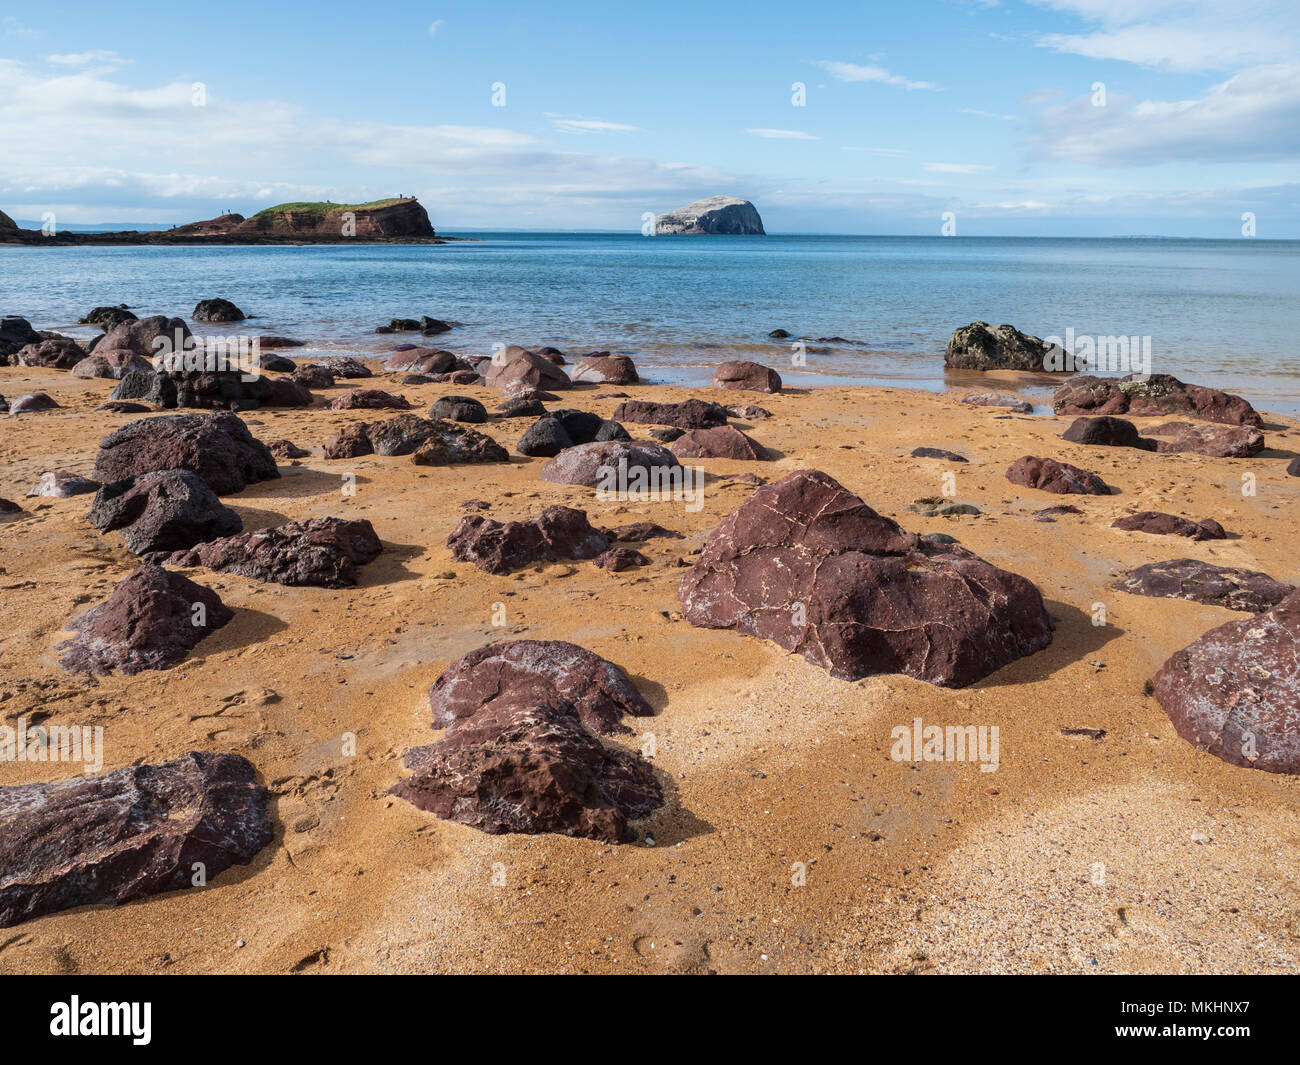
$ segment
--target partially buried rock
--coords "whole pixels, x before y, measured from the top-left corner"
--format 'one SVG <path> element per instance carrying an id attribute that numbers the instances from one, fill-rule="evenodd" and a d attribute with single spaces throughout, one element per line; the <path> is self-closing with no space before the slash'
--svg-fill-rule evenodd
<path id="1" fill-rule="evenodd" d="M 183 659 L 189 650 L 207 635 L 228 623 L 234 616 L 214 592 L 160 566 L 145 563 L 121 581 L 108 599 L 71 621 L 68 626 L 79 635 L 59 645 L 61 668 L 73 672 L 95 674 L 120 673 L 130 675 L 146 670 L 165 670 Z"/>
<path id="2" fill-rule="evenodd" d="M 544 416 L 547 412 L 541 400 L 530 397 L 520 397 L 507 400 L 496 407 L 501 418 L 540 417 Z"/>
<path id="3" fill-rule="evenodd" d="M 1286 468 L 1286 472 L 1288 475 L 1300 477 L 1300 455 L 1295 458 L 1293 458 Z"/>
<path id="4" fill-rule="evenodd" d="M 461 657 L 448 667 L 428 691 L 434 728 L 456 728 L 499 699 L 569 706 L 585 727 L 601 734 L 624 733 L 632 731 L 620 723 L 624 716 L 650 717 L 654 711 L 621 667 L 580 646 L 565 641 L 515 640 L 485 644 Z"/>
<path id="5" fill-rule="evenodd" d="M 128 548 L 134 553 L 149 560 L 158 561 L 158 556 L 189 548 L 197 543 L 235 534 L 242 530 L 242 520 L 236 512 L 224 505 L 203 479 L 191 471 L 172 469 L 151 472 L 105 485 L 97 494 L 87 519 L 92 526 L 102 532 L 121 530 Z"/>
<path id="6" fill-rule="evenodd" d="M 216 323 L 233 323 L 245 320 L 246 316 L 233 302 L 222 298 L 201 300 L 193 310 L 192 319 L 197 322 Z"/>
<path id="7" fill-rule="evenodd" d="M 372 454 L 387 456 L 412 454 L 421 443 L 436 431 L 432 421 L 413 415 L 405 414 L 383 421 L 354 423 L 343 428 L 325 445 L 324 454 L 329 459 L 356 457 Z"/>
<path id="8" fill-rule="evenodd" d="M 1153 441 L 1156 450 L 1162 453 L 1190 452 L 1220 458 L 1253 457 L 1265 448 L 1265 440 L 1262 432 L 1251 426 L 1212 424 L 1197 424 L 1186 422 L 1171 422 L 1146 430 L 1149 436 L 1159 438 Z"/>
<path id="9" fill-rule="evenodd" d="M 613 547 L 598 557 L 595 561 L 595 566 L 617 572 L 650 564 L 650 560 L 640 552 L 630 547 Z"/>
<path id="10" fill-rule="evenodd" d="M 1262 572 L 1219 566 L 1188 558 L 1181 558 L 1137 567 L 1124 573 L 1113 585 L 1119 590 L 1135 595 L 1182 599 L 1231 609 L 1257 613 L 1270 609 L 1296 590 L 1294 586 L 1277 581 Z"/>
<path id="11" fill-rule="evenodd" d="M 58 470 L 45 473 L 27 493 L 28 497 L 35 496 L 63 498 L 97 491 L 101 488 L 100 482 L 82 477 L 66 470 Z"/>
<path id="12" fill-rule="evenodd" d="M 307 457 L 312 453 L 308 450 L 300 447 L 288 439 L 280 439 L 268 443 L 269 450 L 277 460 L 290 460 Z"/>
<path id="13" fill-rule="evenodd" d="M 1214 389 L 1185 383 L 1167 374 L 1138 375 L 1132 374 L 1120 379 L 1082 375 L 1072 378 L 1058 389 L 1053 397 L 1056 414 L 1072 414 L 1156 416 L 1171 414 L 1184 414 L 1213 422 L 1262 428 L 1262 418 L 1244 398 Z"/>
<path id="14" fill-rule="evenodd" d="M 374 560 L 382 551 L 382 544 L 368 519 L 347 520 L 327 517 L 287 523 L 276 527 L 199 544 L 187 551 L 178 551 L 165 560 L 171 565 L 189 567 L 197 566 L 283 585 L 337 588 L 355 585 L 358 580 L 358 567 Z"/>
<path id="15" fill-rule="evenodd" d="M 410 410 L 410 403 L 403 397 L 377 389 L 357 389 L 345 393 L 330 401 L 329 408 L 333 410 L 377 409 L 387 409 Z"/>
<path id="16" fill-rule="evenodd" d="M 533 519 L 502 523 L 478 514 L 465 516 L 446 541 L 456 561 L 471 562 L 490 574 L 504 575 L 540 562 L 552 562 L 595 558 L 609 549 L 611 540 L 607 534 L 591 526 L 585 512 L 564 506 L 552 506 Z"/>
<path id="17" fill-rule="evenodd" d="M 12 415 L 45 411 L 55 409 L 61 409 L 59 404 L 52 399 L 49 395 L 43 392 L 38 392 L 23 395 L 10 403 L 9 412 Z"/>
<path id="18" fill-rule="evenodd" d="M 208 882 L 233 865 L 245 865 L 273 839 L 269 790 L 257 784 L 253 765 L 237 754 L 194 752 L 163 764 L 130 766 L 97 776 L 78 775 L 59 782 L 25 784 L 0 788 L 0 927 L 9 927 L 41 916 L 85 905 L 116 905 L 150 895 L 190 888 L 200 866 Z"/>
<path id="19" fill-rule="evenodd" d="M 634 363 L 628 356 L 612 355 L 608 352 L 593 352 L 579 360 L 572 375 L 572 381 L 587 381 L 615 385 L 625 385 L 638 383 L 639 379 Z"/>
<path id="20" fill-rule="evenodd" d="M 106 483 L 157 470 L 187 469 L 196 473 L 219 495 L 240 491 L 249 484 L 280 477 L 274 458 L 265 444 L 253 437 L 242 421 L 231 412 L 168 415 L 133 421 L 116 430 L 101 442 L 94 469 L 95 477 Z"/>
<path id="21" fill-rule="evenodd" d="M 1226 532 L 1220 524 L 1212 519 L 1194 521 L 1174 515 L 1151 511 L 1146 511 L 1121 518 L 1112 523 L 1112 527 L 1126 531 L 1139 531 L 1153 534 L 1184 536 L 1196 541 L 1226 538 Z"/>
<path id="22" fill-rule="evenodd" d="M 687 431 L 670 445 L 670 450 L 677 457 L 719 458 L 741 460 L 767 460 L 772 458 L 765 449 L 750 437 L 729 425 Z"/>
<path id="23" fill-rule="evenodd" d="M 1038 590 L 1026 579 L 993 566 L 959 546 L 924 541 L 873 510 L 824 472 L 803 469 L 758 490 L 710 534 L 697 562 L 682 580 L 679 594 L 687 621 L 703 628 L 729 628 L 771 640 L 848 681 L 882 673 L 901 673 L 939 685 L 961 687 L 979 680 L 1012 661 L 1042 649 L 1051 641 L 1051 623 Z"/>
<path id="24" fill-rule="evenodd" d="M 488 463 L 504 463 L 510 461 L 508 451 L 488 435 L 456 423 L 443 420 L 434 420 L 435 431 L 420 443 L 412 456 L 414 465 L 431 466 Z"/>
<path id="25" fill-rule="evenodd" d="M 615 540 L 625 542 L 641 542 L 654 538 L 666 538 L 683 539 L 683 534 L 651 522 L 642 521 L 619 526 L 606 531 Z"/>
<path id="26" fill-rule="evenodd" d="M 8 499 L 0 498 L 0 518 L 6 518 L 24 513 L 22 509 L 19 505 Z"/>
<path id="27" fill-rule="evenodd" d="M 561 409 L 545 414 L 525 432 L 516 446 L 518 453 L 532 457 L 553 457 L 568 448 L 595 441 L 631 439 L 622 425 L 616 421 L 602 419 L 597 415 L 577 410 Z"/>
<path id="28" fill-rule="evenodd" d="M 475 424 L 486 423 L 488 419 L 487 412 L 482 403 L 471 397 L 451 395 L 442 397 L 435 401 L 429 410 L 429 418 Z"/>
<path id="29" fill-rule="evenodd" d="M 766 420 L 773 416 L 771 412 L 760 406 L 749 404 L 728 406 L 724 408 L 728 415 L 739 420 L 746 421 Z"/>
<path id="30" fill-rule="evenodd" d="M 1142 438 L 1137 428 L 1133 423 L 1117 417 L 1103 416 L 1078 418 L 1063 432 L 1063 440 L 1086 445 L 1127 447 L 1150 451 L 1156 450 L 1156 443 Z"/>
<path id="31" fill-rule="evenodd" d="M 408 750 L 403 763 L 412 774 L 396 784 L 391 792 L 443 819 L 459 822 L 491 834 L 552 832 L 611 843 L 629 842 L 636 837 L 628 821 L 646 816 L 663 803 L 662 792 L 651 765 L 636 755 L 605 743 L 584 728 L 568 704 L 538 703 L 526 697 L 497 700 L 435 744 Z"/>
<path id="32" fill-rule="evenodd" d="M 679 462 L 671 452 L 656 444 L 620 441 L 598 441 L 566 449 L 548 462 L 539 475 L 541 480 L 558 483 L 598 487 L 634 497 L 653 495 L 674 481 L 680 482 Z"/>
<path id="33" fill-rule="evenodd" d="M 720 364 L 714 371 L 712 382 L 715 388 L 745 390 L 769 393 L 779 393 L 782 388 L 782 382 L 779 374 L 774 370 L 750 361 L 730 361 Z"/>
<path id="34" fill-rule="evenodd" d="M 991 370 L 1046 371 L 1049 348 L 1040 338 L 1026 334 L 1005 323 L 990 327 L 987 322 L 978 321 L 954 331 L 945 352 L 945 365 L 952 368 L 984 371 Z"/>
<path id="35" fill-rule="evenodd" d="M 99 412 L 122 414 L 135 414 L 150 413 L 151 409 L 147 404 L 129 401 L 110 400 L 95 409 Z"/>
<path id="36" fill-rule="evenodd" d="M 102 329 L 108 331 L 124 322 L 137 321 L 137 316 L 124 305 L 117 306 L 103 306 L 97 307 L 80 319 L 78 324 L 96 325 Z"/>
<path id="37" fill-rule="evenodd" d="M 954 452 L 940 448 L 924 446 L 915 448 L 911 453 L 911 457 L 941 459 L 949 462 L 960 463 L 968 463 L 966 458 Z"/>
<path id="38" fill-rule="evenodd" d="M 627 401 L 619 404 L 614 413 L 614 419 L 623 422 L 672 426 L 686 430 L 710 428 L 727 424 L 727 411 L 719 404 L 692 398 L 678 403 L 658 403 L 647 401 Z"/>
<path id="39" fill-rule="evenodd" d="M 337 377 L 347 379 L 369 378 L 373 376 L 373 371 L 358 359 L 351 357 L 332 357 L 327 362 L 308 364 L 312 367 L 327 369 Z"/>
<path id="40" fill-rule="evenodd" d="M 70 370 L 86 357 L 86 351 L 70 338 L 64 337 L 44 338 L 38 343 L 25 346 L 11 357 L 11 363 L 18 366 Z"/>
<path id="41" fill-rule="evenodd" d="M 1300 654 L 1300 592 L 1293 592 L 1277 605 L 1259 615 L 1219 626 L 1168 659 L 1153 680 L 1154 695 L 1182 738 L 1233 765 L 1255 768 L 1274 773 L 1300 773 Z"/>
<path id="42" fill-rule="evenodd" d="M 986 392 L 966 395 L 962 398 L 962 403 L 971 405 L 996 407 L 1008 409 L 1015 413 L 1032 414 L 1033 405 L 1015 395 L 1004 393 Z"/>
<path id="43" fill-rule="evenodd" d="M 1071 465 L 1048 458 L 1024 456 L 1013 463 L 1006 473 L 1007 479 L 1013 483 L 1057 494 L 1109 495 L 1113 490 L 1096 474 Z"/>
<path id="44" fill-rule="evenodd" d="M 290 376 L 290 380 L 308 389 L 319 389 L 332 387 L 335 383 L 336 374 L 333 370 L 327 367 L 308 365 L 296 369 Z"/>

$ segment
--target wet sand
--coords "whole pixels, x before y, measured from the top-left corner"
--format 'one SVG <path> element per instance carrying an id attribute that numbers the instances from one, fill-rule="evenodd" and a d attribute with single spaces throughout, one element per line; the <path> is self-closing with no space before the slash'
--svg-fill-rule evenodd
<path id="1" fill-rule="evenodd" d="M 68 620 L 107 596 L 136 563 L 118 534 L 100 535 L 84 521 L 92 496 L 28 500 L 24 494 L 46 469 L 91 473 L 97 441 L 135 416 L 94 412 L 114 385 L 47 370 L 0 369 L 3 395 L 48 390 L 66 409 L 0 419 L 0 493 L 29 512 L 0 524 L 0 724 L 46 713 L 45 723 L 105 727 L 105 769 L 208 749 L 245 755 L 274 793 L 275 842 L 206 886 L 110 908 L 80 908 L 0 930 L 0 972 L 1294 972 L 1300 959 L 1300 780 L 1229 766 L 1181 741 L 1144 685 L 1168 655 L 1239 613 L 1183 601 L 1132 597 L 1106 587 L 1121 568 L 1185 555 L 1297 580 L 1298 481 L 1283 470 L 1300 445 L 1297 421 L 1265 414 L 1269 450 L 1255 459 L 1229 460 L 1072 445 L 1058 439 L 1068 421 L 960 405 L 957 395 L 884 388 L 793 389 L 776 396 L 656 386 L 578 388 L 557 404 L 612 415 L 618 392 L 655 401 L 697 397 L 766 406 L 773 419 L 737 425 L 780 454 L 772 463 L 699 460 L 709 475 L 701 511 L 677 503 L 600 502 L 591 490 L 539 482 L 542 460 L 514 457 L 509 466 L 415 467 L 407 456 L 324 460 L 320 448 L 342 424 L 388 413 L 266 409 L 244 415 L 260 440 L 290 439 L 314 455 L 281 467 L 282 477 L 224 498 L 252 528 L 316 516 L 369 518 L 386 546 L 355 589 L 286 588 L 195 568 L 186 575 L 215 590 L 238 614 L 172 670 L 88 682 L 58 669 L 54 650 Z M 824 470 L 909 531 L 949 533 L 987 560 L 1034 580 L 1058 622 L 1052 645 L 967 689 L 948 690 L 896 675 L 846 683 L 760 639 L 686 625 L 676 595 L 684 560 L 753 489 L 727 476 L 751 471 L 770 480 L 806 466 Z M 563 836 L 493 836 L 440 820 L 388 795 L 406 748 L 434 740 L 424 691 L 453 659 L 489 640 L 519 637 L 572 640 L 626 668 L 657 712 L 621 742 L 640 749 L 652 733 L 666 804 L 637 826 L 643 841 L 617 847 Z M 615 574 L 578 561 L 497 577 L 452 560 L 444 542 L 470 499 L 484 499 L 497 520 L 529 517 L 553 502 L 581 507 L 599 527 L 649 519 L 687 535 L 638 545 L 653 564 Z M 890 731 L 919 717 L 927 724 L 999 726 L 1000 767 L 986 774 L 973 762 L 894 762 Z M 1025 453 L 1057 457 L 1094 471 L 1122 491 L 1110 497 L 1055 496 L 1009 484 L 1004 470 Z M 1147 509 L 1221 521 L 1230 539 L 1197 543 L 1109 529 L 1115 517 Z M 922 518 L 905 505 L 939 493 L 946 471 L 981 516 Z M 456 385 L 401 386 L 379 374 L 362 384 L 405 394 L 418 414 L 441 394 L 472 394 L 494 409 L 495 392 Z M 76 766 L 2 763 L 0 784 L 62 779 Z M 968 466 L 908 457 L 920 444 L 966 454 Z M 481 427 L 512 450 L 528 418 Z M 1064 502 L 1085 511 L 1042 524 L 1032 512 Z M 986 374 L 983 388 L 1014 388 L 1014 374 Z M 341 473 L 357 473 L 356 496 L 341 495 Z M 1241 473 L 1257 475 L 1257 495 L 1241 496 Z M 1061 734 L 1079 727 L 1107 730 L 1101 740 Z M 1091 624 L 1097 602 L 1106 604 L 1107 625 Z M 343 754 L 344 733 L 357 735 L 357 754 Z"/>

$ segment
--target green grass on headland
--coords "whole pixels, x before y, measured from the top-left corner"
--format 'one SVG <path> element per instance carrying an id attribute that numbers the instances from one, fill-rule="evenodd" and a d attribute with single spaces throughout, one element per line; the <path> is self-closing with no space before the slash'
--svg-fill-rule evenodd
<path id="1" fill-rule="evenodd" d="M 361 204 L 341 204 L 322 201 L 314 202 L 293 202 L 276 205 L 258 212 L 253 218 L 261 218 L 275 214 L 288 212 L 309 214 L 319 220 L 323 219 L 331 212 L 369 210 L 391 206 L 410 201 L 413 197 L 394 197 Z"/>

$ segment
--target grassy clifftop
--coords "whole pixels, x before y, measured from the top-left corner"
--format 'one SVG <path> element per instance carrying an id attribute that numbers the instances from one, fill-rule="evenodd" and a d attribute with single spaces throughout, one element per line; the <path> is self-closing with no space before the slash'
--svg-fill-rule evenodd
<path id="1" fill-rule="evenodd" d="M 276 205 L 265 209 L 252 216 L 255 220 L 283 213 L 307 214 L 322 221 L 330 212 L 374 210 L 412 201 L 411 197 L 401 198 L 394 197 L 361 204 L 341 204 L 322 201 L 312 202 L 293 202 Z"/>

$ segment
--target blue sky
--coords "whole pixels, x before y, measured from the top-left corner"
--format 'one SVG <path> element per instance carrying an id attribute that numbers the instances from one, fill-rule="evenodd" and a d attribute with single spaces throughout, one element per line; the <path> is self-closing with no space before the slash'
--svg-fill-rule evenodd
<path id="1" fill-rule="evenodd" d="M 53 211 L 60 222 L 185 221 L 297 199 L 364 200 L 398 193 L 417 194 L 439 228 L 638 229 L 643 211 L 661 212 L 703 196 L 729 193 L 754 200 L 771 232 L 939 233 L 944 211 L 955 213 L 957 234 L 1240 236 L 1242 212 L 1254 212 L 1259 237 L 1300 238 L 1300 4 L 1290 0 L 1073 0 L 914 0 L 908 3 L 589 3 L 152 4 L 123 2 L 4 3 L 0 19 L 0 209 L 21 219 Z M 806 85 L 806 106 L 792 106 L 794 83 Z M 493 106 L 493 84 L 505 84 L 504 106 Z"/>

